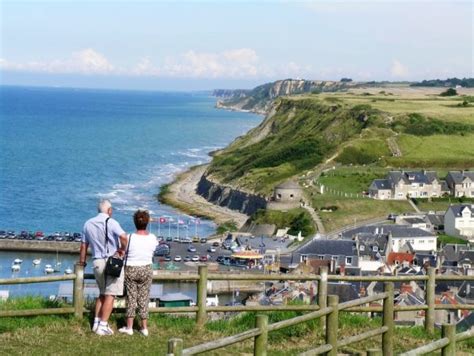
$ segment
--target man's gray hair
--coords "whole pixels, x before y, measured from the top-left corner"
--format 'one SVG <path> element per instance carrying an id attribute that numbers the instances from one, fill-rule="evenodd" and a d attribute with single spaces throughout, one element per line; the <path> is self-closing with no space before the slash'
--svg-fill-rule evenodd
<path id="1" fill-rule="evenodd" d="M 98 211 L 99 213 L 103 213 L 107 214 L 109 210 L 112 206 L 111 202 L 109 200 L 105 199 L 102 200 L 101 199 L 98 205 Z"/>

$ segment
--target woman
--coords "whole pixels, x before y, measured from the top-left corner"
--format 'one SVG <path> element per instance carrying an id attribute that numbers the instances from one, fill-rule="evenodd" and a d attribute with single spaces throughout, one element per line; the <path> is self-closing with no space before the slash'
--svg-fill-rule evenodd
<path id="1" fill-rule="evenodd" d="M 133 323 L 136 311 L 138 309 L 138 314 L 141 320 L 141 326 L 140 333 L 145 336 L 148 336 L 148 330 L 147 325 L 149 296 L 152 280 L 153 271 L 152 268 L 152 260 L 155 249 L 157 245 L 157 239 L 155 235 L 150 233 L 146 230 L 150 219 L 148 211 L 142 210 L 137 210 L 134 215 L 134 221 L 137 231 L 129 237 L 128 251 L 125 264 L 125 281 L 127 309 L 126 311 L 127 325 L 118 330 L 122 333 L 133 335 Z"/>

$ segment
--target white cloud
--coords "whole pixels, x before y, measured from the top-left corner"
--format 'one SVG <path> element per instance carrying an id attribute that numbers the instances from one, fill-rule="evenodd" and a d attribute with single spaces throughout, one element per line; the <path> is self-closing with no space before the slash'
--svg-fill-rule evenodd
<path id="1" fill-rule="evenodd" d="M 205 52 L 190 50 L 179 55 L 166 57 L 161 63 L 155 63 L 148 57 L 141 58 L 136 64 L 128 67 L 118 67 L 114 65 L 102 54 L 91 48 L 87 48 L 71 54 L 70 58 L 45 61 L 32 61 L 24 63 L 16 63 L 0 58 L 0 69 L 8 71 L 21 71 L 55 73 L 101 74 L 106 75 L 122 75 L 160 77 L 193 78 L 213 79 L 218 78 L 234 79 L 261 78 L 303 77 L 311 72 L 311 66 L 302 66 L 292 61 L 284 64 L 276 64 L 272 66 L 262 63 L 256 51 L 250 48 L 244 48 L 230 49 L 218 52 Z"/>
<path id="2" fill-rule="evenodd" d="M 396 60 L 393 60 L 390 70 L 391 75 L 394 77 L 398 78 L 402 78 L 407 77 L 409 72 L 406 66 L 403 65 L 399 60 L 395 59 Z"/>
<path id="3" fill-rule="evenodd" d="M 52 73 L 71 73 L 94 74 L 110 74 L 116 72 L 117 70 L 107 59 L 105 56 L 90 48 L 73 53 L 69 58 L 63 59 L 58 59 L 50 61 L 32 61 L 24 63 L 16 63 L 8 61 L 5 59 L 0 59 L 0 68 L 4 70 L 17 71 L 43 72 Z"/>

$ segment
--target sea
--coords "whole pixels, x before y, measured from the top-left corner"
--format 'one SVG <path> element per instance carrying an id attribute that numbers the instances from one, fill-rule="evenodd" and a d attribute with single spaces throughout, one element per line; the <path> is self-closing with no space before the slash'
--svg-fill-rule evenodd
<path id="1" fill-rule="evenodd" d="M 107 198 L 113 203 L 115 217 L 126 231 L 133 231 L 132 214 L 139 208 L 148 209 L 153 217 L 168 216 L 175 221 L 182 220 L 193 234 L 197 227 L 199 236 L 208 236 L 215 231 L 215 223 L 202 219 L 196 224 L 192 217 L 158 202 L 156 197 L 162 185 L 171 181 L 175 175 L 191 166 L 211 161 L 208 153 L 223 147 L 261 122 L 262 118 L 255 114 L 220 110 L 215 108 L 216 99 L 207 92 L 167 92 L 0 86 L 0 230 L 27 231 L 42 231 L 47 235 L 56 232 L 80 232 L 85 221 L 96 214 L 98 199 Z M 19 256 L 24 258 L 24 267 L 14 276 L 41 275 L 41 269 L 32 267 L 31 259 L 38 258 L 52 263 L 62 259 L 62 265 L 72 266 L 75 257 L 28 253 L 0 252 L 0 278 L 11 278 L 11 262 Z M 11 295 L 38 292 L 45 295 L 53 294 L 55 288 L 24 285 L 9 289 Z M 157 223 L 150 227 L 155 234 L 159 232 Z M 177 228 L 177 224 L 171 224 L 172 231 Z"/>

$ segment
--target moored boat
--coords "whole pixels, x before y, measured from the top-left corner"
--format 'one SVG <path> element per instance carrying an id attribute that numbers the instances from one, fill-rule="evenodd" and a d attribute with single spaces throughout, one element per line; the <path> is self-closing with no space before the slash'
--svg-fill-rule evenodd
<path id="1" fill-rule="evenodd" d="M 64 272 L 66 274 L 72 274 L 73 272 L 74 271 L 70 268 L 66 268 Z"/>
<path id="2" fill-rule="evenodd" d="M 41 264 L 41 258 L 37 259 L 35 259 L 32 261 L 33 265 L 37 266 Z"/>
<path id="3" fill-rule="evenodd" d="M 51 265 L 46 265 L 44 271 L 45 273 L 50 274 L 48 273 L 53 273 L 55 272 L 54 267 L 53 269 Z"/>
<path id="4" fill-rule="evenodd" d="M 17 272 L 20 271 L 20 265 L 18 264 L 12 264 L 11 268 L 13 272 Z"/>
<path id="5" fill-rule="evenodd" d="M 14 264 L 20 264 L 24 261 L 21 259 L 17 258 L 14 260 Z"/>

